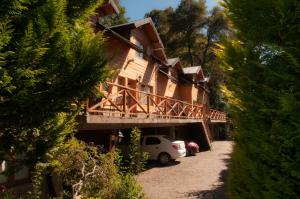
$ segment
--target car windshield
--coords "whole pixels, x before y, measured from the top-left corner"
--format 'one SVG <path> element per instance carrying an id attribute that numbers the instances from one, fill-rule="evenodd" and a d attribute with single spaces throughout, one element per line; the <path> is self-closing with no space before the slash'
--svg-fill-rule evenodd
<path id="1" fill-rule="evenodd" d="M 172 142 L 175 140 L 170 137 L 168 136 L 163 136 L 164 138 Z"/>

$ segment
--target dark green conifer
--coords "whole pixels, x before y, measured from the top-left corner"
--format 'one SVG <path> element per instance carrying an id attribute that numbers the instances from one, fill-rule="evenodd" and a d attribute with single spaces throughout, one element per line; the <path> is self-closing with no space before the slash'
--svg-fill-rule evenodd
<path id="1" fill-rule="evenodd" d="M 101 0 L 21 0 L 2 0 L 0 4 L 0 144 L 0 160 L 14 160 L 17 154 L 24 154 L 34 162 L 43 156 L 46 151 L 74 130 L 74 117 L 80 109 L 82 100 L 93 93 L 94 87 L 107 75 L 106 62 L 104 57 L 103 48 L 104 41 L 101 33 L 95 34 L 88 24 L 89 17 L 93 15 L 95 9 L 102 4 Z"/>
<path id="2" fill-rule="evenodd" d="M 225 5 L 235 28 L 234 39 L 226 42 L 223 57 L 223 65 L 228 74 L 227 93 L 231 102 L 231 113 L 236 130 L 236 144 L 230 169 L 229 184 L 229 195 L 231 199 L 293 199 L 300 198 L 300 80 L 300 17 L 299 13 L 300 7 L 299 0 L 280 0 L 276 1 L 270 0 L 225 0 Z"/>

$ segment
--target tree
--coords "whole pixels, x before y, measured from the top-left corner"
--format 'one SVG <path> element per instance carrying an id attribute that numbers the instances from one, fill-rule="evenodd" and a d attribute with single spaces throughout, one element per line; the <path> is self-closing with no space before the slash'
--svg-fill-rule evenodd
<path id="1" fill-rule="evenodd" d="M 110 17 L 103 18 L 101 22 L 104 25 L 108 26 L 108 27 L 120 24 L 127 23 L 128 21 L 128 17 L 127 19 L 125 15 L 126 11 L 125 7 L 121 6 L 121 5 L 119 0 L 115 0 L 115 2 L 119 10 L 119 14 L 110 16 Z"/>
<path id="2" fill-rule="evenodd" d="M 172 27 L 171 31 L 175 33 L 177 37 L 174 37 L 174 43 L 178 45 L 174 46 L 176 50 L 181 52 L 181 56 L 185 58 L 181 61 L 185 61 L 188 60 L 187 64 L 193 66 L 197 63 L 194 60 L 194 53 L 195 46 L 194 46 L 196 39 L 203 36 L 200 32 L 200 29 L 204 27 L 205 22 L 206 10 L 205 2 L 202 0 L 198 1 L 188 0 L 182 0 L 177 9 L 175 10 L 174 15 L 172 22 Z"/>
<path id="3" fill-rule="evenodd" d="M 229 195 L 231 199 L 270 198 L 274 199 L 285 198 L 300 198 L 299 184 L 300 178 L 300 113 L 300 84 L 299 80 L 300 70 L 300 44 L 299 33 L 300 19 L 297 12 L 300 8 L 299 2 L 292 0 L 267 1 L 226 0 L 225 5 L 228 10 L 228 14 L 235 28 L 235 33 L 231 40 L 224 41 L 224 45 L 219 52 L 222 60 L 222 64 L 228 75 L 227 84 L 225 90 L 231 105 L 231 113 L 236 130 L 236 144 L 230 169 L 229 182 Z"/>
<path id="4" fill-rule="evenodd" d="M 104 42 L 101 33 L 94 34 L 87 21 L 97 7 L 101 5 L 101 0 L 76 1 L 58 0 L 13 0 L 1 2 L 0 9 L 0 136 L 1 143 L 0 148 L 1 153 L 0 160 L 17 163 L 16 154 L 24 155 L 24 160 L 33 163 L 44 156 L 47 150 L 61 141 L 75 129 L 74 119 L 81 107 L 81 103 L 84 98 L 93 94 L 94 88 L 98 83 L 106 77 L 107 72 L 103 46 Z"/>

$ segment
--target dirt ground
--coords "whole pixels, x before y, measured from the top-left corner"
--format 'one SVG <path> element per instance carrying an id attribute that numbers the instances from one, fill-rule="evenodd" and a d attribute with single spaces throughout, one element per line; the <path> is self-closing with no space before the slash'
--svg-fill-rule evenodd
<path id="1" fill-rule="evenodd" d="M 217 141 L 212 144 L 212 151 L 201 152 L 194 156 L 181 158 L 177 161 L 165 167 L 160 167 L 153 163 L 148 170 L 145 171 L 138 176 L 138 180 L 144 189 L 146 196 L 150 199 L 173 199 L 177 198 L 200 199 L 226 199 L 225 194 L 226 184 L 224 183 L 226 179 L 228 168 L 228 161 L 229 161 L 233 143 L 229 141 Z"/>

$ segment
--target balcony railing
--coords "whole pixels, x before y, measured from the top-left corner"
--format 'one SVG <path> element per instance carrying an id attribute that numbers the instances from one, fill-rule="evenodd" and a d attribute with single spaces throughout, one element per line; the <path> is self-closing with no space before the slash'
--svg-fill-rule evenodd
<path id="1" fill-rule="evenodd" d="M 209 116 L 210 120 L 221 121 L 227 122 L 226 121 L 226 113 L 216 110 L 212 109 L 210 109 L 210 113 Z"/>
<path id="2" fill-rule="evenodd" d="M 189 119 L 201 119 L 222 120 L 226 121 L 226 114 L 222 112 L 214 110 L 208 109 L 205 105 L 201 104 L 193 104 L 183 101 L 168 97 L 156 95 L 119 85 L 111 83 L 105 83 L 96 88 L 102 95 L 98 99 L 88 100 L 86 104 L 86 112 L 89 114 L 111 117 L 132 118 L 136 117 L 143 118 Z"/>

